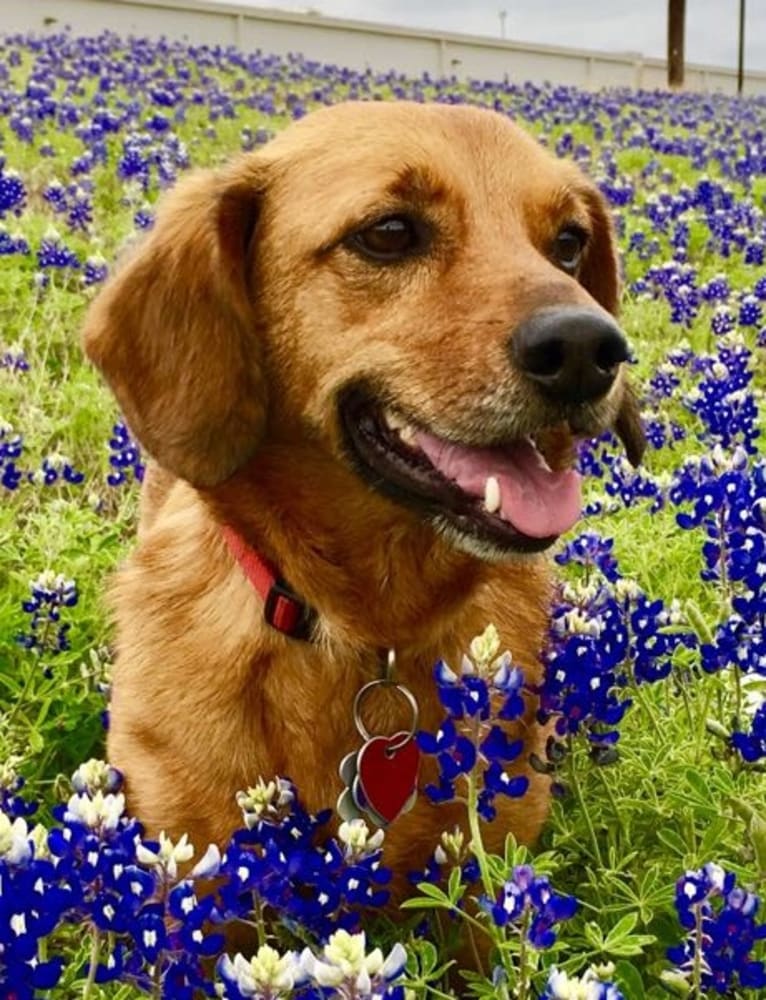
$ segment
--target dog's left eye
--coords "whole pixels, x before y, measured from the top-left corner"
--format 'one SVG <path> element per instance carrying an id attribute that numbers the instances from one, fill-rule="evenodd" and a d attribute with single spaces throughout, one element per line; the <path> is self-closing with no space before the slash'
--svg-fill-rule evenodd
<path id="1" fill-rule="evenodd" d="M 570 226 L 561 230 L 553 242 L 552 255 L 559 266 L 568 273 L 575 273 L 580 263 L 586 240 L 586 233 L 578 227 Z"/>
<path id="2" fill-rule="evenodd" d="M 377 262 L 392 262 L 400 260 L 422 249 L 425 242 L 423 228 L 413 219 L 404 215 L 391 215 L 378 220 L 364 229 L 354 233 L 347 241 L 350 247 L 365 256 Z"/>

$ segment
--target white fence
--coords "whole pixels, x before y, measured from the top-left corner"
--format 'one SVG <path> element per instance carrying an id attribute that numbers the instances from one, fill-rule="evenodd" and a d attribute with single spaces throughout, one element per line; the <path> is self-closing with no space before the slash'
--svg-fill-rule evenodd
<path id="1" fill-rule="evenodd" d="M 57 31 L 69 25 L 76 34 L 92 34 L 107 28 L 119 33 L 186 40 L 198 44 L 233 44 L 245 50 L 259 49 L 274 54 L 300 53 L 318 61 L 359 69 L 394 70 L 411 75 L 455 76 L 465 79 L 553 82 L 595 89 L 605 86 L 624 86 L 652 89 L 666 86 L 666 66 L 664 61 L 629 53 L 607 53 L 501 40 L 476 36 L 406 28 L 200 0 L 0 0 L 0 32 Z M 692 64 L 686 66 L 686 88 L 736 93 L 736 73 L 729 69 Z M 746 75 L 745 93 L 766 95 L 766 73 L 752 72 Z"/>

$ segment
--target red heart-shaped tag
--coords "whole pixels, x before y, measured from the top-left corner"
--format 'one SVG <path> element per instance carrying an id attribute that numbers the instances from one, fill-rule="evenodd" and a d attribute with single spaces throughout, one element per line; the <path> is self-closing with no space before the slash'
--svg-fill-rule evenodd
<path id="1" fill-rule="evenodd" d="M 420 755 L 419 748 L 413 738 L 406 738 L 405 732 L 389 737 L 379 736 L 371 738 L 360 750 L 357 763 L 359 782 L 365 799 L 372 810 L 388 823 L 393 822 L 404 809 L 416 790 Z"/>

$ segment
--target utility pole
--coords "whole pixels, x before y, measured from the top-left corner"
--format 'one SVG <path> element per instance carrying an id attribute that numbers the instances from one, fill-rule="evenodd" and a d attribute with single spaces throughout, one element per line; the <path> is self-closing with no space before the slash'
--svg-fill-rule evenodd
<path id="1" fill-rule="evenodd" d="M 744 53 L 745 31 L 745 0 L 740 0 L 739 9 L 739 25 L 738 48 L 738 71 L 737 92 L 742 96 L 744 83 Z"/>
<path id="2" fill-rule="evenodd" d="M 500 34 L 502 39 L 506 39 L 506 28 L 507 10 L 500 10 L 498 14 L 500 21 Z"/>
<path id="3" fill-rule="evenodd" d="M 682 89 L 684 82 L 684 49 L 685 27 L 685 0 L 668 0 L 668 85 L 672 90 Z"/>

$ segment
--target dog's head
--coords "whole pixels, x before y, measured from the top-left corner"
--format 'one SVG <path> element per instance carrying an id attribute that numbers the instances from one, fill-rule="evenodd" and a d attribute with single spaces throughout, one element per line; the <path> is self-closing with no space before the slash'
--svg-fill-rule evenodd
<path id="1" fill-rule="evenodd" d="M 579 512 L 579 484 L 571 466 L 575 440 L 614 427 L 635 464 L 644 446 L 637 410 L 623 371 L 629 348 L 615 320 L 619 286 L 613 234 L 601 196 L 576 168 L 551 158 L 535 141 L 500 115 L 476 109 L 400 103 L 342 104 L 306 117 L 263 149 L 220 170 L 197 173 L 180 182 L 163 202 L 154 231 L 93 304 L 85 329 L 86 351 L 105 374 L 135 434 L 160 464 L 198 487 L 220 483 L 245 464 L 275 432 L 282 441 L 306 440 L 381 494 L 415 512 L 462 547 L 489 557 L 543 548 L 573 523 Z"/>

